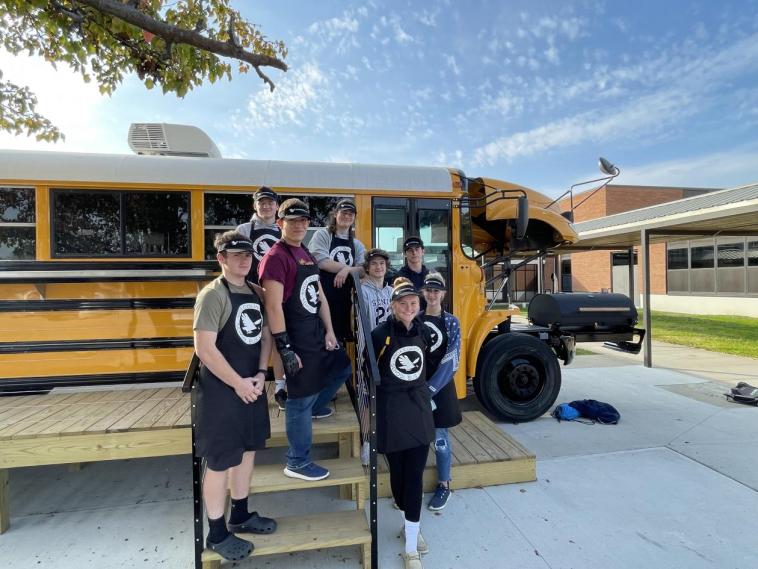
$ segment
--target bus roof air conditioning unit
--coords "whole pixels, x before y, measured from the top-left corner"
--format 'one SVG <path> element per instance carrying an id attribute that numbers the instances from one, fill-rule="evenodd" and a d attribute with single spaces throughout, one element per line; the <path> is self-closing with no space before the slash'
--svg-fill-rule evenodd
<path id="1" fill-rule="evenodd" d="M 221 158 L 220 152 L 214 143 L 206 133 L 194 126 L 162 123 L 132 123 L 129 128 L 128 143 L 131 149 L 137 154 L 194 157 Z"/>

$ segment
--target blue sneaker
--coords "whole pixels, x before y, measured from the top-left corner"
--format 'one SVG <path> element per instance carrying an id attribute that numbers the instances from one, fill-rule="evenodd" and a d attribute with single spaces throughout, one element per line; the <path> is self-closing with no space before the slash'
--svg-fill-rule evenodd
<path id="1" fill-rule="evenodd" d="M 329 417 L 333 415 L 334 411 L 329 407 L 324 407 L 312 413 L 312 419 L 321 419 Z"/>
<path id="2" fill-rule="evenodd" d="M 327 478 L 330 474 L 329 470 L 326 469 L 312 462 L 312 463 L 298 469 L 292 469 L 288 466 L 283 470 L 284 475 L 291 478 L 295 478 L 310 481 L 318 481 Z"/>
<path id="3" fill-rule="evenodd" d="M 443 484 L 438 484 L 438 485 L 433 495 L 428 504 L 428 509 L 432 511 L 436 511 L 441 510 L 445 507 L 449 499 L 451 492 L 449 488 Z"/>

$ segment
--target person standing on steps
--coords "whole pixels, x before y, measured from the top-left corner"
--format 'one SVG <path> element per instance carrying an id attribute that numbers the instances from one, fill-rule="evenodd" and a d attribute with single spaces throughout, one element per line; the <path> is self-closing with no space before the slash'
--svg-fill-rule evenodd
<path id="1" fill-rule="evenodd" d="M 424 279 L 429 270 L 424 264 L 424 242 L 419 236 L 412 236 L 405 239 L 403 247 L 405 261 L 404 265 L 398 270 L 397 276 L 401 276 L 407 278 L 419 292 L 422 288 Z M 425 309 L 426 301 L 422 296 L 421 301 L 421 309 Z"/>
<path id="2" fill-rule="evenodd" d="M 352 341 L 351 318 L 351 309 L 352 303 L 350 293 L 351 287 L 350 276 L 351 272 L 361 278 L 364 274 L 363 263 L 364 262 L 365 246 L 355 238 L 355 221 L 357 210 L 354 201 L 342 198 L 331 213 L 329 226 L 317 230 L 308 246 L 319 265 L 321 284 L 330 309 L 333 327 L 337 340 L 341 342 Z"/>
<path id="3" fill-rule="evenodd" d="M 463 420 L 453 379 L 460 361 L 461 341 L 460 324 L 458 318 L 442 309 L 442 305 L 446 292 L 446 282 L 439 272 L 429 272 L 424 279 L 422 291 L 427 303 L 426 309 L 419 317 L 431 332 L 431 343 L 428 361 L 427 383 L 432 395 L 435 430 L 435 440 L 434 444 L 438 477 L 438 483 L 435 491 L 427 506 L 429 510 L 436 511 L 441 510 L 445 507 L 450 496 L 452 449 L 448 429 L 457 425 Z"/>
<path id="4" fill-rule="evenodd" d="M 198 295 L 194 309 L 194 349 L 202 364 L 197 388 L 196 451 L 206 462 L 202 491 L 210 528 L 206 546 L 230 561 L 248 557 L 254 547 L 251 542 L 238 538 L 235 533 L 271 534 L 277 528 L 275 520 L 248 511 L 248 498 L 256 451 L 264 448 L 270 433 L 269 411 L 264 388 L 265 374 L 271 352 L 272 341 L 260 297 L 260 288 L 246 281 L 253 258 L 253 243 L 237 231 L 229 231 L 216 238 L 215 245 L 222 275 L 207 285 Z M 231 510 L 228 526 L 224 518 L 227 490 L 231 492 Z"/>
<path id="5" fill-rule="evenodd" d="M 287 376 L 288 397 L 286 401 L 286 430 L 289 446 L 284 474 L 289 477 L 312 481 L 320 480 L 329 476 L 329 471 L 311 460 L 312 433 L 312 418 L 325 418 L 334 413 L 328 406 L 339 389 L 352 374 L 351 362 L 337 341 L 333 332 L 329 310 L 320 285 L 318 265 L 306 247 L 302 245 L 310 220 L 310 211 L 300 199 L 292 198 L 282 203 L 278 211 L 278 224 L 282 231 L 282 238 L 264 256 L 259 269 L 259 273 L 264 289 L 266 312 L 273 337 Z"/>
<path id="6" fill-rule="evenodd" d="M 365 276 L 361 281 L 361 290 L 364 301 L 368 309 L 369 322 L 372 329 L 388 318 L 390 314 L 390 304 L 392 292 L 392 287 L 384 283 L 389 266 L 389 254 L 384 250 L 377 248 L 372 248 L 366 252 L 363 265 Z"/>
<path id="7" fill-rule="evenodd" d="M 381 382 L 377 387 L 376 409 L 377 427 L 377 450 L 385 455 L 389 466 L 390 482 L 393 498 L 403 517 L 403 535 L 405 539 L 403 558 L 406 569 L 422 569 L 420 555 L 430 550 L 420 532 L 420 518 L 423 494 L 423 476 L 430 444 L 434 437 L 434 423 L 432 414 L 431 393 L 426 382 L 427 361 L 429 353 L 429 337 L 424 326 L 417 317 L 420 304 L 419 293 L 408 279 L 400 277 L 394 280 L 391 302 L 391 316 L 372 331 L 372 343 L 376 354 Z"/>
<path id="8" fill-rule="evenodd" d="M 262 185 L 253 195 L 253 204 L 254 212 L 251 220 L 238 226 L 237 230 L 250 240 L 254 246 L 252 263 L 248 279 L 255 284 L 259 284 L 258 269 L 260 262 L 265 254 L 281 237 L 281 230 L 276 223 L 276 219 L 279 197 L 275 191 L 268 187 Z M 274 350 L 272 356 L 272 365 L 274 373 L 275 387 L 275 400 L 280 411 L 284 411 L 287 394 L 286 389 L 286 379 L 279 354 Z"/>

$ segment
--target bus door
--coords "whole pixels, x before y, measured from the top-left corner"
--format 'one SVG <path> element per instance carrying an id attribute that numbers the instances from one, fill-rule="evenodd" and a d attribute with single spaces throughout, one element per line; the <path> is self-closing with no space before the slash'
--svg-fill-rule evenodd
<path id="1" fill-rule="evenodd" d="M 443 275 L 448 285 L 446 300 L 452 297 L 452 285 L 449 268 L 451 264 L 451 203 L 450 199 L 395 198 L 375 197 L 372 204 L 373 245 L 389 252 L 392 274 L 404 264 L 403 243 L 406 238 L 413 235 L 420 236 L 424 243 L 424 264 L 431 270 L 435 269 Z"/>

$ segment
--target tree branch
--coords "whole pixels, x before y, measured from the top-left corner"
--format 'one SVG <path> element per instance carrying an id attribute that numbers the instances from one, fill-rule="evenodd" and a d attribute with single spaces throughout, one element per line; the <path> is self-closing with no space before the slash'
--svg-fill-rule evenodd
<path id="1" fill-rule="evenodd" d="M 252 53 L 233 45 L 229 42 L 223 42 L 209 38 L 193 31 L 171 25 L 156 19 L 125 4 L 112 0 L 78 0 L 79 4 L 86 5 L 161 37 L 167 42 L 189 45 L 218 55 L 234 58 L 248 63 L 255 68 L 261 78 L 271 86 L 274 84 L 257 68 L 261 66 L 273 67 L 287 72 L 288 67 L 283 61 L 275 57 Z"/>

